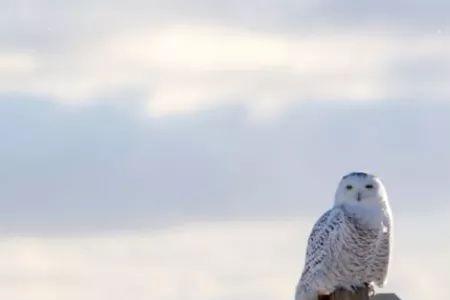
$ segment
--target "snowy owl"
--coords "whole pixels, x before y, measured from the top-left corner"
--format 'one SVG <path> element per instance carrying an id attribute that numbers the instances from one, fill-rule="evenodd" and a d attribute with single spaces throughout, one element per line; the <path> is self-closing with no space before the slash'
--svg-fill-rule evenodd
<path id="1" fill-rule="evenodd" d="M 381 287 L 385 284 L 389 265 L 392 234 L 392 220 L 391 211 L 385 189 L 380 179 L 374 175 L 358 172 L 344 176 L 338 186 L 333 207 L 320 217 L 313 229 L 308 241 L 305 265 L 296 290 L 295 300 L 316 300 L 319 295 L 328 295 L 338 288 L 351 290 L 366 285 L 371 286 L 375 284 Z"/>

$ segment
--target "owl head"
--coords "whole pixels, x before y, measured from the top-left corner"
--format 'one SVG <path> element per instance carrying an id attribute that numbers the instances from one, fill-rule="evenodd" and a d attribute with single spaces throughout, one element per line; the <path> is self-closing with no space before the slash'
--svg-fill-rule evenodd
<path id="1" fill-rule="evenodd" d="M 343 177 L 338 186 L 335 197 L 335 205 L 344 205 L 361 206 L 374 205 L 385 202 L 387 198 L 386 192 L 383 184 L 379 178 L 374 175 L 361 172 L 353 172 Z"/>

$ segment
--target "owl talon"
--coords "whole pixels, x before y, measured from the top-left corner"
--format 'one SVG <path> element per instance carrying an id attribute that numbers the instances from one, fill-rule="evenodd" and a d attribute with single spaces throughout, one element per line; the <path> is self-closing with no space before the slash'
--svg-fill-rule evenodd
<path id="1" fill-rule="evenodd" d="M 374 285 L 370 283 L 364 283 L 364 284 L 368 290 L 369 297 L 371 297 L 375 295 L 375 292 Z"/>

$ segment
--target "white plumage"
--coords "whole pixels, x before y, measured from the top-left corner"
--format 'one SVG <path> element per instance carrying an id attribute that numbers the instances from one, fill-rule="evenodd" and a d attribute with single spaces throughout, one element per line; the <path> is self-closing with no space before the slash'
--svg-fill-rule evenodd
<path id="1" fill-rule="evenodd" d="M 318 295 L 331 294 L 337 287 L 351 290 L 364 285 L 374 285 L 383 286 L 386 280 L 392 243 L 392 218 L 387 196 L 385 189 L 380 179 L 373 175 L 362 173 L 351 173 L 341 180 L 336 193 L 334 206 L 324 214 L 320 218 L 315 225 L 309 238 L 307 248 L 305 266 L 296 290 L 296 300 L 316 300 Z"/>

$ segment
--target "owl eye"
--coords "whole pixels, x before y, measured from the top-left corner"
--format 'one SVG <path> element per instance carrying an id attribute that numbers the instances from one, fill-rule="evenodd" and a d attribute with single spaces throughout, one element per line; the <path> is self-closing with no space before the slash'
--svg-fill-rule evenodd
<path id="1" fill-rule="evenodd" d="M 351 185 L 347 185 L 346 188 L 348 190 L 350 190 L 354 187 Z"/>
<path id="2" fill-rule="evenodd" d="M 372 189 L 373 187 L 373 185 L 371 184 L 369 184 L 365 186 L 367 189 Z"/>

